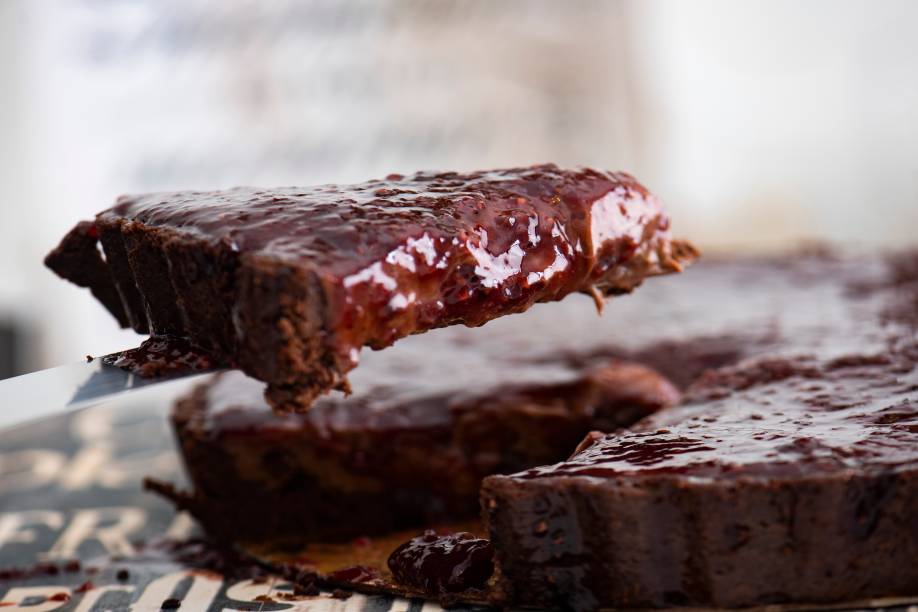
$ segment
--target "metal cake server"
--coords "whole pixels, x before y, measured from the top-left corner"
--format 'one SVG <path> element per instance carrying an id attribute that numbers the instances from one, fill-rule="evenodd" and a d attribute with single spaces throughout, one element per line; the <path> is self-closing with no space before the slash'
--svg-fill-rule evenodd
<path id="1" fill-rule="evenodd" d="M 152 378 L 143 377 L 116 366 L 105 364 L 102 357 L 88 362 L 81 362 L 52 368 L 14 377 L 0 381 L 0 428 L 12 427 L 47 416 L 70 411 L 100 403 L 111 398 L 154 385 L 205 374 L 217 370 L 183 370 Z"/>

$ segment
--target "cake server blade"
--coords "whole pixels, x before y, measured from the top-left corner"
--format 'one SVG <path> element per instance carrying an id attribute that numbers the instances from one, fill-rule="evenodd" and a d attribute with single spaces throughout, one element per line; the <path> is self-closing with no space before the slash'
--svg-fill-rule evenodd
<path id="1" fill-rule="evenodd" d="M 81 362 L 52 368 L 10 378 L 0 381 L 0 428 L 16 426 L 36 419 L 93 405 L 117 396 L 151 386 L 208 373 L 204 371 L 187 369 L 152 378 L 142 377 L 118 367 L 103 363 L 103 358 L 97 358 L 89 362 Z"/>

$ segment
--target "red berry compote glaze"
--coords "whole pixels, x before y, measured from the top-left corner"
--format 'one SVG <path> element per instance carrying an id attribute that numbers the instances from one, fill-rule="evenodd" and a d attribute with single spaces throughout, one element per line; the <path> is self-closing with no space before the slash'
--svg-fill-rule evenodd
<path id="1" fill-rule="evenodd" d="M 644 419 L 629 433 L 606 436 L 562 464 L 534 469 L 517 476 L 528 479 L 560 475 L 611 478 L 647 475 L 680 475 L 706 479 L 808 477 L 854 469 L 915 469 L 918 464 L 918 348 L 888 354 L 842 357 L 823 363 L 807 358 L 766 358 L 708 373 L 689 390 L 687 404 Z"/>

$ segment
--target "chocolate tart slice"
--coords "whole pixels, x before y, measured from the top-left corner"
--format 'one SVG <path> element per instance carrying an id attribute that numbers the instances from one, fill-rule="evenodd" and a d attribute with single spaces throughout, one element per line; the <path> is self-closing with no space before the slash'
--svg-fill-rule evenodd
<path id="1" fill-rule="evenodd" d="M 316 396 L 332 388 L 348 389 L 346 375 L 356 364 L 361 347 L 382 348 L 407 335 L 454 324 L 478 326 L 503 315 L 524 311 L 535 303 L 558 300 L 573 292 L 585 292 L 597 297 L 630 292 L 649 276 L 679 271 L 697 255 L 690 245 L 670 239 L 669 220 L 657 199 L 628 174 L 546 166 L 468 173 L 421 173 L 352 185 L 167 193 L 121 197 L 116 206 L 77 226 L 45 261 L 59 275 L 91 290 L 121 322 L 142 333 L 186 337 L 219 362 L 235 364 L 253 377 L 268 382 L 268 398 L 279 411 L 305 410 Z"/>
<path id="2" fill-rule="evenodd" d="M 171 419 L 193 489 L 187 494 L 157 483 L 147 483 L 196 517 L 209 534 L 219 539 L 266 548 L 294 549 L 316 541 L 327 542 L 476 517 L 479 508 L 478 493 L 482 479 L 489 474 L 506 473 L 562 459 L 590 429 L 614 430 L 679 400 L 680 392 L 662 376 L 644 366 L 620 360 L 596 360 L 590 366 L 573 367 L 562 361 L 538 366 L 510 384 L 491 385 L 482 380 L 474 389 L 463 388 L 463 377 L 452 379 L 441 370 L 439 385 L 416 382 L 426 374 L 423 363 L 401 363 L 377 368 L 371 358 L 354 376 L 355 392 L 350 397 L 323 397 L 305 414 L 274 415 L 262 398 L 263 384 L 236 372 L 218 375 L 178 402 Z M 514 367 L 506 366 L 504 373 L 513 381 Z"/>
<path id="3" fill-rule="evenodd" d="M 498 600 L 571 609 L 687 605 L 732 607 L 781 603 L 825 603 L 918 593 L 918 433 L 918 251 L 890 257 L 815 252 L 706 266 L 707 280 L 695 279 L 692 289 L 705 288 L 717 327 L 762 329 L 760 340 L 747 346 L 743 361 L 709 371 L 688 388 L 683 405 L 653 414 L 623 433 L 590 436 L 570 459 L 551 465 L 484 480 L 481 501 L 495 552 Z M 692 315 L 690 295 L 672 308 Z M 693 322 L 674 313 L 690 329 L 704 324 L 705 317 Z M 716 289 L 722 282 L 735 287 L 729 294 Z"/>
<path id="4" fill-rule="evenodd" d="M 918 345 L 881 354 L 851 355 L 824 362 L 808 358 L 765 358 L 708 374 L 691 389 L 689 404 L 644 419 L 628 433 L 598 437 L 567 461 L 506 476 L 490 476 L 483 484 L 482 501 L 498 562 L 501 590 L 514 603 L 574 609 L 684 605 L 734 607 L 775 603 L 832 602 L 879 596 L 918 594 L 918 439 Z"/>

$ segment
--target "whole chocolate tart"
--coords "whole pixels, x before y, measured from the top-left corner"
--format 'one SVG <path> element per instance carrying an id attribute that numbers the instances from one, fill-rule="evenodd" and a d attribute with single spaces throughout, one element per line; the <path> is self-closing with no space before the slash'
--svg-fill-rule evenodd
<path id="1" fill-rule="evenodd" d="M 628 174 L 546 166 L 468 173 L 421 173 L 352 185 L 167 193 L 121 197 L 116 206 L 75 227 L 45 261 L 61 277 L 88 288 L 124 324 L 146 334 L 185 337 L 210 353 L 216 362 L 234 364 L 268 385 L 268 398 L 279 411 L 305 410 L 316 396 L 332 388 L 348 389 L 346 375 L 356 364 L 361 347 L 382 348 L 407 335 L 459 323 L 476 327 L 502 315 L 524 311 L 537 302 L 559 300 L 573 292 L 586 292 L 596 297 L 630 292 L 648 276 L 678 271 L 697 254 L 690 245 L 670 239 L 669 220 L 657 199 Z"/>
<path id="2" fill-rule="evenodd" d="M 775 603 L 819 603 L 918 593 L 913 559 L 918 549 L 918 481 L 918 255 L 840 257 L 822 249 L 775 257 L 712 260 L 694 266 L 684 278 L 663 278 L 616 305 L 616 317 L 597 317 L 588 298 L 574 298 L 492 322 L 486 332 L 455 327 L 405 339 L 386 351 L 369 354 L 353 375 L 354 395 L 322 397 L 308 414 L 274 418 L 260 396 L 260 385 L 237 374 L 220 376 L 179 403 L 173 417 L 193 486 L 189 494 L 156 485 L 221 537 L 269 548 L 405 528 L 420 534 L 397 550 L 419 555 L 429 542 L 445 550 L 459 542 L 485 550 L 480 538 L 421 534 L 425 527 L 469 515 L 479 480 L 485 477 L 481 498 L 496 569 L 493 578 L 469 601 L 586 610 L 609 606 L 739 606 Z M 418 588 L 430 577 L 410 575 L 421 563 L 395 555 L 389 562 L 396 580 Z M 682 404 L 665 408 L 677 395 L 667 379 L 684 391 Z M 580 433 L 591 427 L 604 431 L 587 435 L 569 460 Z"/>
<path id="3" fill-rule="evenodd" d="M 625 432 L 590 435 L 571 458 L 555 464 L 485 479 L 482 490 L 482 505 L 495 554 L 498 602 L 582 610 L 612 607 L 718 606 L 733 607 L 785 603 L 843 602 L 879 596 L 918 595 L 918 423 L 918 254 L 912 253 L 884 262 L 883 258 L 794 257 L 755 264 L 721 265 L 721 274 L 735 284 L 735 295 L 725 303 L 712 302 L 712 316 L 744 325 L 756 317 L 766 333 L 760 354 L 706 373 L 688 388 L 684 404 L 649 416 Z M 697 278 L 689 283 L 691 291 L 704 291 Z"/>

